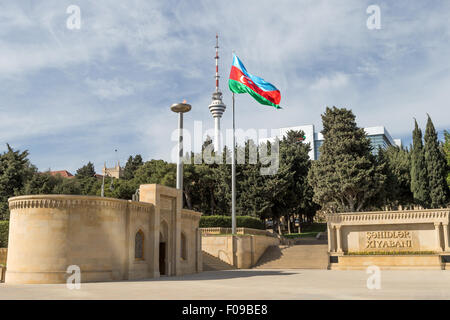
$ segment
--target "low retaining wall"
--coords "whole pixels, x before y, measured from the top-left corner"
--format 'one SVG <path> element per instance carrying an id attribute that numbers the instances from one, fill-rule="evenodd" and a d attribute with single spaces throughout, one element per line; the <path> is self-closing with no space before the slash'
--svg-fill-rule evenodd
<path id="1" fill-rule="evenodd" d="M 239 235 L 224 235 L 202 234 L 202 250 L 222 260 L 223 261 L 240 269 L 252 268 L 256 263 L 268 247 L 279 244 L 279 239 L 273 236 L 241 234 Z"/>
<path id="2" fill-rule="evenodd" d="M 444 269 L 450 252 L 449 241 L 449 235 L 450 209 L 436 209 L 434 210 L 421 210 L 377 212 L 348 213 L 327 215 L 328 243 L 331 269 L 360 269 L 365 268 L 369 265 L 376 265 L 384 269 L 408 268 L 413 269 L 425 269 L 429 268 Z"/>

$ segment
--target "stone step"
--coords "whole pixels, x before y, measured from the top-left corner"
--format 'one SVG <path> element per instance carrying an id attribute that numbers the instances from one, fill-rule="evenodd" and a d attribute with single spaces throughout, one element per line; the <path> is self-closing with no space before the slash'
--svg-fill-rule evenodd
<path id="1" fill-rule="evenodd" d="M 293 245 L 289 246 L 283 245 L 269 247 L 259 260 L 255 267 L 258 269 L 327 269 L 329 260 L 328 253 L 328 246 L 321 241 L 312 242 L 308 240 L 306 241 L 300 241 L 304 244 Z"/>
<path id="2" fill-rule="evenodd" d="M 208 253 L 204 251 L 202 251 L 203 257 L 202 255 L 203 261 L 203 271 L 209 271 L 228 270 L 232 270 L 237 268 L 233 266 Z"/>

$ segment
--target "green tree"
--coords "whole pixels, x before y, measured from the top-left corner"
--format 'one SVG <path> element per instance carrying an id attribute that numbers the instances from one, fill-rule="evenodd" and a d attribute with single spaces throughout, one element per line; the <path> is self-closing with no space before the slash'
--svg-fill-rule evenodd
<path id="1" fill-rule="evenodd" d="M 413 203 L 413 196 L 411 190 L 411 159 L 410 154 L 407 149 L 401 148 L 397 146 L 389 146 L 385 149 L 379 149 L 378 157 L 378 161 L 383 164 L 383 171 L 386 176 L 384 187 L 380 195 L 382 201 L 382 205 L 393 207 L 409 205 Z"/>
<path id="2" fill-rule="evenodd" d="M 310 145 L 300 142 L 298 138 L 304 135 L 302 131 L 289 131 L 283 139 L 274 143 L 262 144 L 258 146 L 251 140 L 246 141 L 244 148 L 245 156 L 245 163 L 237 165 L 236 175 L 237 179 L 237 214 L 246 215 L 262 218 L 271 218 L 276 222 L 283 215 L 288 222 L 290 217 L 297 214 L 312 218 L 317 208 L 312 200 L 313 191 L 307 181 L 308 172 L 311 164 L 309 157 Z M 258 157 L 252 158 L 250 151 L 254 152 L 264 147 L 270 156 L 276 151 L 276 161 L 278 161 L 278 169 L 276 173 L 271 175 L 261 175 L 261 169 L 263 165 L 258 153 Z M 278 144 L 278 149 L 274 148 Z"/>
<path id="3" fill-rule="evenodd" d="M 415 203 L 427 208 L 430 203 L 430 197 L 428 185 L 427 166 L 425 161 L 425 157 L 423 145 L 422 140 L 422 132 L 418 125 L 415 119 L 415 127 L 413 131 L 413 144 L 411 150 L 411 191 L 412 191 Z"/>
<path id="4" fill-rule="evenodd" d="M 285 219 L 288 225 L 288 230 L 291 231 L 290 224 L 291 217 L 297 213 L 300 217 L 304 216 L 310 221 L 318 208 L 313 201 L 313 192 L 312 188 L 308 182 L 308 175 L 311 165 L 311 161 L 308 154 L 311 150 L 310 144 L 305 144 L 299 139 L 304 136 L 304 131 L 289 131 L 280 143 L 280 168 L 282 169 L 279 174 L 289 173 L 283 177 L 288 182 L 288 186 L 283 197 L 284 199 L 284 204 L 283 208 Z"/>
<path id="5" fill-rule="evenodd" d="M 309 180 L 314 190 L 314 201 L 318 203 L 324 208 L 328 207 L 333 210 L 341 212 L 346 211 L 360 211 L 371 206 L 374 198 L 378 195 L 383 185 L 385 178 L 377 164 L 371 148 L 370 142 L 363 129 L 357 127 L 352 111 L 344 108 L 327 108 L 322 117 L 324 142 L 320 149 L 320 159 L 313 162 L 309 175 Z"/>
<path id="6" fill-rule="evenodd" d="M 27 158 L 29 154 L 27 150 L 21 152 L 18 150 L 14 151 L 8 143 L 7 145 L 7 151 L 0 155 L 0 220 L 7 220 L 9 217 L 8 198 L 20 194 L 20 192 L 28 180 L 32 178 L 33 174 L 38 170 L 31 164 Z"/>
<path id="7" fill-rule="evenodd" d="M 81 176 L 76 179 L 66 179 L 69 180 L 74 180 L 73 184 L 77 184 L 73 186 L 74 190 L 77 190 L 79 188 L 80 193 L 77 194 L 86 195 L 100 195 L 101 185 L 101 180 L 93 176 L 87 176 L 83 177 Z"/>
<path id="8" fill-rule="evenodd" d="M 236 190 L 237 188 L 236 210 L 239 215 L 245 215 L 262 218 L 269 215 L 271 206 L 270 205 L 271 196 L 268 192 L 267 182 L 269 178 L 260 174 L 261 165 L 261 161 L 258 161 L 258 156 L 253 154 L 258 152 L 258 147 L 253 140 L 247 140 L 242 148 L 236 148 L 245 154 L 245 163 L 236 165 Z M 227 178 L 230 180 L 231 175 Z"/>
<path id="9" fill-rule="evenodd" d="M 140 186 L 133 180 L 118 179 L 110 177 L 105 177 L 105 197 L 108 197 L 128 200 L 132 199 L 133 195 Z M 97 195 L 100 195 L 101 189 L 101 182 L 97 190 Z M 113 182 L 111 185 L 111 180 Z M 110 187 L 112 184 L 112 188 Z"/>
<path id="10" fill-rule="evenodd" d="M 176 165 L 172 163 L 168 163 L 163 160 L 156 160 L 152 159 L 152 160 L 146 162 L 136 170 L 134 179 L 133 179 L 135 183 L 140 184 L 151 184 L 155 183 L 171 187 L 175 187 L 176 183 Z"/>
<path id="11" fill-rule="evenodd" d="M 218 165 L 213 172 L 215 181 L 214 188 L 214 197 L 216 206 L 216 210 L 217 214 L 224 215 L 231 215 L 231 155 L 231 150 L 224 146 L 222 154 L 222 163 Z"/>
<path id="12" fill-rule="evenodd" d="M 61 178 L 61 180 L 59 184 L 57 184 L 53 190 L 54 195 L 55 194 L 59 194 L 76 195 L 82 194 L 82 191 L 80 183 L 79 184 L 79 179 L 73 179 Z"/>
<path id="13" fill-rule="evenodd" d="M 78 178 L 89 178 L 95 176 L 96 173 L 95 170 L 93 163 L 89 162 L 85 165 L 77 170 L 75 176 Z"/>
<path id="14" fill-rule="evenodd" d="M 54 194 L 57 186 L 62 183 L 63 178 L 60 175 L 56 176 L 52 176 L 50 173 L 47 172 L 43 173 L 37 173 L 33 174 L 32 178 L 28 180 L 25 184 L 23 189 L 20 193 L 24 195 L 33 194 Z"/>
<path id="15" fill-rule="evenodd" d="M 273 155 L 274 152 L 278 152 L 278 169 L 276 174 L 266 176 L 266 180 L 265 187 L 269 202 L 268 210 L 266 218 L 271 218 L 274 223 L 273 227 L 275 231 L 277 226 L 280 234 L 281 230 L 279 221 L 282 216 L 291 214 L 288 201 L 289 188 L 293 179 L 294 173 L 289 167 L 286 162 L 282 160 L 283 156 L 283 148 L 281 147 L 281 143 L 277 137 L 274 143 L 267 142 L 268 154 Z M 276 147 L 278 144 L 278 150 Z"/>
<path id="16" fill-rule="evenodd" d="M 133 179 L 138 168 L 142 166 L 143 164 L 142 156 L 138 154 L 135 157 L 131 156 L 128 159 L 124 168 L 123 177 L 125 180 L 129 180 Z"/>
<path id="17" fill-rule="evenodd" d="M 447 165 L 445 157 L 439 146 L 437 134 L 435 128 L 429 115 L 428 116 L 426 130 L 424 139 L 425 143 L 424 149 L 428 180 L 429 191 L 431 203 L 431 208 L 440 208 L 446 206 L 448 199 L 448 188 L 446 180 L 447 169 Z"/>
<path id="18" fill-rule="evenodd" d="M 213 140 L 208 136 L 202 145 L 202 152 L 197 154 L 191 153 L 191 160 L 196 159 L 194 163 L 186 164 L 184 166 L 184 175 L 183 192 L 185 199 L 185 205 L 190 209 L 196 210 L 208 215 L 217 214 L 216 209 L 216 201 L 214 193 L 214 188 L 217 182 L 216 182 L 214 173 L 219 165 L 212 160 L 214 159 L 207 160 L 208 157 L 214 157 L 215 153 L 213 149 Z"/>
<path id="19" fill-rule="evenodd" d="M 445 140 L 443 146 L 443 152 L 445 153 L 447 162 L 447 184 L 450 189 L 450 134 L 449 132 L 445 130 L 444 132 Z"/>

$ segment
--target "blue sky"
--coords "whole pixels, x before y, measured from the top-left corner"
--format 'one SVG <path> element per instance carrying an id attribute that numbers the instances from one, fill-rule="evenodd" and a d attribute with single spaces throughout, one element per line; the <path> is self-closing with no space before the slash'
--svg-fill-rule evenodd
<path id="1" fill-rule="evenodd" d="M 344 2 L 312 0 L 280 1 L 103 1 L 43 1 L 4 1 L 0 3 L 0 151 L 8 141 L 14 148 L 30 150 L 30 160 L 41 170 L 75 170 L 91 160 L 99 172 L 104 161 L 111 166 L 118 158 L 123 164 L 130 154 L 142 154 L 145 160 L 160 159 L 169 160 L 175 142 L 170 139 L 177 122 L 176 115 L 169 110 L 170 104 L 186 99 L 194 108 L 185 117 L 185 127 L 192 130 L 194 120 L 203 121 L 203 128 L 213 127 L 213 121 L 208 109 L 214 87 L 214 58 L 215 33 L 219 32 L 221 86 L 227 108 L 222 120 L 222 129 L 231 127 L 231 98 L 226 82 L 234 50 L 244 63 L 248 71 L 269 81 L 281 89 L 283 110 L 259 105 L 246 95 L 237 96 L 237 127 L 244 128 L 268 129 L 314 123 L 320 131 L 321 115 L 327 105 L 352 108 L 360 126 L 384 125 L 394 138 L 400 138 L 409 145 L 414 116 L 424 130 L 428 112 L 441 136 L 444 129 L 450 129 L 450 44 L 450 1 L 372 1 L 350 0 Z M 368 30 L 366 8 L 373 3 L 381 7 L 381 30 Z M 78 5 L 81 10 L 81 30 L 69 30 L 66 26 L 68 5 Z"/>

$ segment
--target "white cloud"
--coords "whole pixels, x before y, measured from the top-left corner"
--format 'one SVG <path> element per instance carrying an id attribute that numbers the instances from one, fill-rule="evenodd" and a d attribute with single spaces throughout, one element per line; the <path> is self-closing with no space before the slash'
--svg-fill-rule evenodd
<path id="1" fill-rule="evenodd" d="M 273 128 L 313 123 L 320 128 L 320 115 L 326 106 L 338 106 L 352 108 L 361 126 L 385 125 L 394 137 L 410 131 L 413 125 L 404 119 L 425 117 L 426 112 L 430 113 L 437 128 L 450 127 L 449 86 L 450 27 L 448 23 L 449 1 L 435 1 L 433 5 L 403 1 L 380 1 L 382 30 L 368 30 L 366 25 L 368 1 L 350 0 L 340 4 L 324 0 L 278 1 L 276 6 L 272 1 L 159 1 L 137 0 L 122 2 L 79 0 L 82 22 L 80 30 L 67 30 L 66 25 L 68 0 L 49 1 L 26 5 L 12 2 L 2 5 L 0 12 L 0 116 L 5 120 L 0 132 L 3 139 L 23 143 L 39 137 L 40 141 L 52 144 L 51 135 L 55 134 L 67 144 L 86 144 L 90 147 L 77 149 L 77 154 L 62 155 L 58 163 L 75 163 L 74 157 L 99 161 L 113 137 L 121 150 L 169 159 L 172 146 L 170 134 L 177 121 L 168 110 L 169 104 L 186 98 L 194 106 L 184 122 L 188 128 L 194 120 L 203 120 L 205 127 L 214 124 L 207 108 L 214 86 L 214 35 L 219 32 L 221 85 L 228 108 L 222 119 L 222 128 L 231 127 L 231 97 L 226 83 L 233 49 L 240 56 L 249 71 L 276 85 L 281 90 L 283 111 L 259 105 L 248 96 L 240 95 L 236 98 L 237 126 L 244 128 Z M 55 165 L 37 149 L 33 150 L 32 159 L 45 168 Z M 72 132 L 78 139 L 65 137 L 65 132 Z"/>
<path id="2" fill-rule="evenodd" d="M 336 73 L 330 76 L 325 76 L 320 78 L 311 85 L 311 89 L 316 90 L 327 90 L 340 88 L 345 87 L 348 83 L 348 77 L 346 74 L 340 73 Z"/>
<path id="3" fill-rule="evenodd" d="M 94 95 L 95 95 L 102 99 L 110 100 L 114 100 L 120 97 L 128 96 L 134 93 L 134 89 L 132 84 L 126 83 L 116 78 L 110 80 L 104 79 L 98 79 L 92 80 L 94 79 L 87 78 L 85 82 L 92 91 Z"/>

